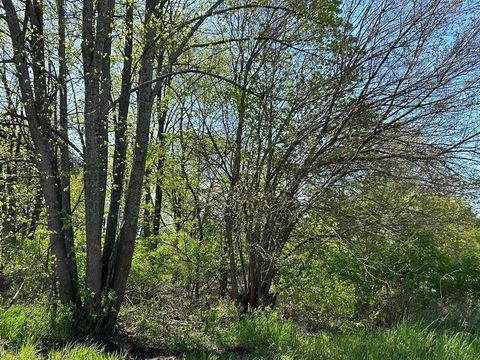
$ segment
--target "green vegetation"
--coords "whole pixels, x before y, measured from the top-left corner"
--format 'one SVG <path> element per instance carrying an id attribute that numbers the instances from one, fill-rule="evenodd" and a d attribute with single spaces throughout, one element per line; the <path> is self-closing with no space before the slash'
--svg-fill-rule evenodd
<path id="1" fill-rule="evenodd" d="M 42 351 L 33 344 L 27 342 L 17 351 L 10 351 L 0 350 L 0 355 L 2 359 L 9 360 L 17 359 L 24 360 L 41 360 L 45 359 L 52 360 L 120 360 L 125 359 L 125 356 L 115 355 L 111 355 L 103 353 L 102 349 L 94 346 L 78 345 L 67 346 L 59 350 L 53 350 L 42 356 Z"/>
<path id="2" fill-rule="evenodd" d="M 0 313 L 0 359 L 8 359 L 39 360 L 43 359 L 58 360 L 115 360 L 125 359 L 124 355 L 106 354 L 103 348 L 95 345 L 79 344 L 72 342 L 73 336 L 70 332 L 72 317 L 68 310 L 61 313 L 57 312 L 54 317 L 47 309 L 46 304 L 15 306 L 6 311 Z M 55 344 L 67 344 L 62 346 Z"/>
<path id="3" fill-rule="evenodd" d="M 272 287 L 277 296 L 274 308 L 262 307 L 244 312 L 243 308 L 225 296 L 219 296 L 216 269 L 223 264 L 214 257 L 220 251 L 215 234 L 205 237 L 199 252 L 198 243 L 192 235 L 195 223 L 185 223 L 179 231 L 174 227 L 158 236 L 139 237 L 130 275 L 126 304 L 122 308 L 115 331 L 108 333 L 100 331 L 93 336 L 79 331 L 73 308 L 59 304 L 54 292 L 42 291 L 40 297 L 32 292 L 47 283 L 52 275 L 32 254 L 44 252 L 47 245 L 43 232 L 39 230 L 31 243 L 25 242 L 25 250 L 12 252 L 2 276 L 13 284 L 1 295 L 2 305 L 7 306 L 19 286 L 24 283 L 18 299 L 8 310 L 0 312 L 1 359 L 141 359 L 159 356 L 174 356 L 180 359 L 400 359 L 477 359 L 480 355 L 480 314 L 478 298 L 480 284 L 479 219 L 464 202 L 419 188 L 408 182 L 370 180 L 365 185 L 368 189 L 346 197 L 331 194 L 339 211 L 336 215 L 323 216 L 320 212 L 310 211 L 296 229 L 282 259 L 278 281 Z M 327 236 L 332 226 L 343 232 L 342 242 Z M 38 269 L 23 278 L 14 276 L 21 270 L 22 262 L 27 269 Z M 303 243 L 303 238 L 320 238 L 317 242 Z M 201 286 L 198 298 L 194 291 L 198 280 Z M 85 259 L 78 258 L 79 268 L 83 268 Z M 199 263 L 201 270 L 196 278 L 195 270 Z"/>
<path id="4" fill-rule="evenodd" d="M 198 328 L 190 327 L 182 333 L 171 337 L 159 354 L 169 353 L 185 359 L 321 359 L 344 360 L 379 359 L 443 359 L 478 359 L 480 355 L 479 324 L 475 322 L 474 314 L 468 319 L 460 319 L 456 313 L 430 322 L 426 318 L 406 321 L 387 328 L 379 328 L 369 331 L 360 328 L 331 332 L 308 333 L 289 321 L 282 319 L 278 313 L 269 311 L 259 311 L 238 321 L 232 321 L 232 309 L 227 309 L 225 304 L 221 304 L 214 310 L 210 310 L 202 326 Z M 74 360 L 79 359 L 106 360 L 129 359 L 137 355 L 134 351 L 126 351 L 122 354 L 108 353 L 98 345 L 88 345 L 71 343 L 62 347 L 44 347 L 52 341 L 65 342 L 67 338 L 61 338 L 61 332 L 52 337 L 53 332 L 58 331 L 58 324 L 52 324 L 46 316 L 34 311 L 12 309 L 3 314 L 0 322 L 2 347 L 0 353 L 1 359 L 63 359 Z M 160 334 L 151 332 L 142 334 L 150 338 L 143 341 L 155 342 Z M 480 319 L 477 313 L 476 320 Z"/>
<path id="5" fill-rule="evenodd" d="M 471 0 L 0 0 L 0 359 L 158 359 L 296 359 L 301 360 L 480 359 L 480 1 Z"/>

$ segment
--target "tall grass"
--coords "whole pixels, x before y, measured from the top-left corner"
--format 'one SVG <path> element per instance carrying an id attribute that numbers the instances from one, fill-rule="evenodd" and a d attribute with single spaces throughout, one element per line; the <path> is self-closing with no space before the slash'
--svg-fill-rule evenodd
<path id="1" fill-rule="evenodd" d="M 23 345 L 22 347 L 15 351 L 0 350 L 0 359 L 5 360 L 85 360 L 123 360 L 127 358 L 123 355 L 107 354 L 103 353 L 102 349 L 92 345 L 88 346 L 84 345 L 70 345 L 58 350 L 53 350 L 44 355 L 41 351 L 41 348 L 32 343 L 28 342 Z"/>
<path id="2" fill-rule="evenodd" d="M 35 305 L 23 305 L 14 307 L 6 311 L 0 311 L 0 359 L 5 360 L 17 359 L 24 360 L 114 360 L 126 359 L 124 355 L 115 355 L 105 354 L 102 349 L 94 345 L 71 344 L 58 349 L 53 349 L 47 352 L 43 344 L 51 344 L 65 343 L 71 340 L 71 317 L 68 309 L 59 309 L 53 318 L 52 314 L 45 310 L 45 306 Z"/>
<path id="3" fill-rule="evenodd" d="M 92 345 L 80 345 L 73 345 L 67 346 L 59 350 L 51 351 L 48 355 L 47 359 L 50 360 L 112 360 L 122 360 L 127 358 L 121 354 L 105 354 L 102 349 L 96 346 Z"/>
<path id="4" fill-rule="evenodd" d="M 454 322 L 431 322 L 424 320 L 414 320 L 398 324 L 390 328 L 381 328 L 371 332 L 361 329 L 347 331 L 342 333 L 326 332 L 314 334 L 307 333 L 290 322 L 285 320 L 276 312 L 262 311 L 240 319 L 227 315 L 210 317 L 203 328 L 180 332 L 175 336 L 171 337 L 169 345 L 173 354 L 186 354 L 179 358 L 190 359 L 221 360 L 231 359 L 300 360 L 425 360 L 429 359 L 448 360 L 480 360 L 479 328 L 466 326 L 454 326 Z M 52 321 L 47 312 L 43 312 L 41 307 L 24 307 L 11 309 L 0 314 L 0 359 L 51 360 L 81 360 L 113 360 L 126 359 L 125 355 L 106 354 L 101 348 L 93 345 L 73 344 L 56 348 L 59 343 L 65 343 L 65 338 L 60 338 L 60 333 L 68 329 L 68 319 Z"/>
<path id="5" fill-rule="evenodd" d="M 449 331 L 432 328 L 421 322 L 406 322 L 388 329 L 380 329 L 373 332 L 368 332 L 364 330 L 357 330 L 344 333 L 323 333 L 311 335 L 295 327 L 292 323 L 281 321 L 277 315 L 267 314 L 260 314 L 241 321 L 231 329 L 227 330 L 235 341 L 230 346 L 239 346 L 250 350 L 252 358 L 273 359 L 316 359 L 337 360 L 392 359 L 405 360 L 436 359 L 441 360 L 480 359 L 480 344 L 477 334 L 464 331 Z"/>
<path id="6" fill-rule="evenodd" d="M 28 306 L 26 305 L 21 307 L 13 307 L 6 311 L 0 311 L 0 342 L 11 347 L 20 347 L 27 343 L 40 339 L 49 335 L 50 327 L 49 317 L 45 316 L 44 308 L 37 306 Z"/>
<path id="7" fill-rule="evenodd" d="M 15 306 L 5 311 L 0 311 L 0 342 L 8 343 L 11 346 L 17 347 L 22 345 L 27 341 L 35 340 L 36 341 L 65 342 L 71 340 L 72 318 L 69 308 L 60 307 L 53 316 L 44 304 L 27 305 Z"/>
<path id="8" fill-rule="evenodd" d="M 372 333 L 361 329 L 340 333 L 327 333 L 309 334 L 299 329 L 290 322 L 282 320 L 278 314 L 269 312 L 261 312 L 245 318 L 225 329 L 214 333 L 217 349 L 233 349 L 237 351 L 241 350 L 249 354 L 248 358 L 257 359 L 353 360 L 382 360 L 386 359 L 397 360 L 425 360 L 429 359 L 448 360 L 475 360 L 480 359 L 480 344 L 477 333 L 473 331 L 457 330 L 449 328 L 433 327 L 426 322 L 418 321 L 405 322 L 388 329 L 378 329 Z M 224 350 L 224 356 L 229 355 Z"/>

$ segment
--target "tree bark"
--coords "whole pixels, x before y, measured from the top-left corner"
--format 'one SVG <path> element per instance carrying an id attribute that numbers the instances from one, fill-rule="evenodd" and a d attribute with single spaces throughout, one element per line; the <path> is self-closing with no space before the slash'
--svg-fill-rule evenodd
<path id="1" fill-rule="evenodd" d="M 245 90 L 247 86 L 249 73 L 254 59 L 254 55 L 251 55 L 247 61 L 242 76 L 242 89 L 238 113 L 239 118 L 235 136 L 235 145 L 233 161 L 233 166 L 230 183 L 225 220 L 225 233 L 227 249 L 229 261 L 229 266 L 231 286 L 230 292 L 232 299 L 238 303 L 241 301 L 238 288 L 237 267 L 235 258 L 234 243 L 233 235 L 235 216 L 235 191 L 240 178 L 242 151 L 242 143 L 243 131 L 245 123 L 246 107 L 246 92 Z"/>
<path id="2" fill-rule="evenodd" d="M 118 119 L 115 128 L 115 142 L 113 158 L 113 173 L 111 194 L 107 222 L 102 262 L 103 285 L 104 291 L 108 291 L 110 285 L 112 265 L 113 259 L 112 255 L 114 248 L 117 231 L 121 197 L 123 193 L 126 163 L 127 145 L 127 139 L 126 132 L 129 107 L 131 82 L 133 39 L 133 2 L 127 0 L 126 7 L 125 23 L 126 27 L 125 32 L 124 59 L 121 78 L 121 91 L 119 100 Z"/>
<path id="3" fill-rule="evenodd" d="M 163 146 L 164 148 L 164 136 L 166 121 L 167 113 L 167 109 L 162 102 L 162 98 L 161 93 L 159 94 L 157 110 L 158 114 L 158 126 L 157 141 L 161 149 L 161 153 L 157 162 L 157 171 L 155 183 L 155 195 L 154 210 L 152 216 L 152 221 L 153 225 L 152 231 L 153 235 L 158 236 L 160 232 L 161 213 L 162 209 L 163 194 L 162 181 L 165 156 Z M 160 61 L 159 64 L 160 67 Z"/>
<path id="4" fill-rule="evenodd" d="M 114 322 L 117 316 L 125 294 L 128 275 L 131 265 L 137 232 L 138 220 L 142 191 L 142 186 L 145 173 L 146 158 L 149 139 L 149 132 L 152 109 L 154 99 L 152 86 L 149 82 L 153 79 L 153 69 L 155 53 L 153 44 L 156 33 L 153 22 L 154 10 L 159 0 L 146 0 L 145 9 L 145 18 L 144 22 L 147 29 L 145 40 L 145 48 L 141 63 L 140 74 L 140 84 L 148 83 L 139 88 L 137 98 L 137 120 L 135 136 L 135 145 L 131 172 L 127 190 L 123 221 L 118 238 L 118 248 L 116 254 L 112 282 L 112 289 L 116 296 L 110 316 L 110 323 Z"/>
<path id="5" fill-rule="evenodd" d="M 29 130 L 34 144 L 34 148 L 37 155 L 37 163 L 41 176 L 41 181 L 43 193 L 47 207 L 47 220 L 49 229 L 51 233 L 50 238 L 52 250 L 55 256 L 55 270 L 59 285 L 59 293 L 62 303 L 76 303 L 76 294 L 73 279 L 76 274 L 72 274 L 63 234 L 61 183 L 54 148 L 49 135 L 51 131 L 48 116 L 48 110 L 51 104 L 47 95 L 45 77 L 43 45 L 43 28 L 41 6 L 37 1 L 28 5 L 27 13 L 32 24 L 36 29 L 32 34 L 34 45 L 32 49 L 34 82 L 32 86 L 26 53 L 25 39 L 12 0 L 2 0 L 3 5 L 13 47 L 16 72 L 18 79 Z"/>
<path id="6" fill-rule="evenodd" d="M 90 310 L 98 307 L 102 291 L 102 252 L 101 245 L 106 189 L 108 157 L 107 121 L 106 106 L 108 102 L 110 81 L 109 66 L 111 47 L 111 26 L 114 4 L 114 0 L 99 0 L 96 9 L 99 14 L 95 15 L 93 0 L 85 0 L 83 6 L 83 23 L 82 48 L 85 82 L 85 109 L 84 113 L 86 150 L 85 155 L 85 192 L 87 259 L 86 273 L 88 290 L 94 295 L 89 304 Z M 96 19 L 95 34 L 93 29 L 94 19 Z"/>
<path id="7" fill-rule="evenodd" d="M 60 150 L 60 170 L 62 194 L 62 214 L 66 249 L 70 267 L 74 289 L 73 290 L 77 295 L 78 301 L 78 275 L 74 245 L 74 234 L 72 222 L 71 195 L 71 191 L 70 174 L 71 170 L 69 146 L 67 142 L 69 138 L 68 129 L 68 114 L 67 91 L 66 82 L 67 84 L 67 67 L 65 39 L 65 0 L 58 0 L 57 4 L 58 16 L 58 26 L 59 42 L 58 46 L 59 66 L 58 78 L 60 95 L 59 98 L 59 132 L 62 138 L 59 148 Z"/>

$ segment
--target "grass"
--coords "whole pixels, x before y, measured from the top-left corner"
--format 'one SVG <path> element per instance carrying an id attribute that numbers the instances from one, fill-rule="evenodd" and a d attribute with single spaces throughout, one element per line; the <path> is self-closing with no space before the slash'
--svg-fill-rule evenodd
<path id="1" fill-rule="evenodd" d="M 124 355 L 118 355 L 106 354 L 100 346 L 71 343 L 70 325 L 70 313 L 64 309 L 57 312 L 54 319 L 49 312 L 45 310 L 45 306 L 33 305 L 14 306 L 6 311 L 0 311 L 0 359 L 5 360 L 15 359 L 26 360 L 116 360 L 126 359 Z M 60 344 L 67 343 L 67 345 L 57 349 L 51 344 Z"/>
<path id="2" fill-rule="evenodd" d="M 47 342 L 52 343 L 67 342 L 73 338 L 70 332 L 71 326 L 71 315 L 68 309 L 64 308 L 59 308 L 53 317 L 51 312 L 46 310 L 45 304 L 39 304 L 31 305 L 25 304 L 15 306 L 5 311 L 0 311 L 0 344 L 8 345 L 10 347 L 18 347 L 22 345 L 26 342 Z"/>
<path id="3" fill-rule="evenodd" d="M 42 354 L 41 349 L 33 343 L 27 342 L 16 351 L 0 350 L 0 358 L 6 360 L 11 360 L 15 359 L 24 360 L 97 360 L 121 360 L 126 358 L 122 355 L 117 355 L 105 354 L 100 347 L 89 345 L 89 346 L 80 344 L 67 346 L 57 350 L 52 350 L 46 354 Z"/>
<path id="4" fill-rule="evenodd" d="M 460 360 L 480 359 L 480 350 L 479 333 L 476 327 L 461 327 L 452 322 L 439 322 L 431 323 L 425 320 L 408 321 L 389 328 L 380 329 L 370 332 L 360 329 L 340 333 L 329 332 L 310 334 L 297 327 L 292 323 L 284 320 L 275 312 L 260 312 L 252 316 L 237 321 L 225 315 L 212 317 L 206 321 L 202 329 L 184 331 L 172 336 L 168 344 L 169 350 L 185 359 L 225 360 L 229 359 L 314 360 L 377 360 L 389 359 L 396 360 L 421 360 L 425 359 Z M 67 315 L 53 321 L 48 313 L 40 307 L 23 306 L 14 308 L 0 314 L 0 359 L 51 360 L 81 360 L 113 360 L 128 359 L 124 354 L 106 354 L 101 347 L 95 345 L 73 344 L 56 348 L 54 344 L 65 343 L 66 339 L 60 336 L 68 327 Z"/>
<path id="5" fill-rule="evenodd" d="M 309 334 L 303 331 L 290 322 L 284 321 L 275 313 L 259 313 L 252 317 L 245 318 L 223 329 L 208 330 L 210 337 L 203 343 L 198 343 L 199 335 L 192 332 L 191 336 L 197 341 L 183 339 L 184 344 L 195 343 L 199 350 L 195 352 L 190 345 L 191 354 L 189 359 L 235 359 L 310 360 L 381 360 L 385 359 L 398 360 L 421 360 L 425 359 L 452 360 L 480 360 L 480 343 L 478 335 L 473 329 L 468 330 L 437 327 L 422 321 L 412 321 L 399 324 L 390 328 L 368 332 L 361 329 L 340 333 L 330 333 Z M 209 347 L 216 350 L 207 351 Z"/>
<path id="6" fill-rule="evenodd" d="M 119 360 L 127 358 L 123 355 L 109 354 L 104 353 L 102 349 L 94 345 L 85 345 L 80 344 L 76 345 L 71 345 L 58 350 L 51 351 L 48 355 L 48 360 L 61 360 L 65 359 L 72 360 L 78 360 L 82 359 L 89 360 Z"/>

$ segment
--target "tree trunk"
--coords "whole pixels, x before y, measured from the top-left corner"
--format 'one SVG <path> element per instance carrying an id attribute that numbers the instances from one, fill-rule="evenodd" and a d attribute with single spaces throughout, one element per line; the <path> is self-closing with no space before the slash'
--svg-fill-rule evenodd
<path id="1" fill-rule="evenodd" d="M 107 122 L 106 107 L 108 103 L 110 82 L 109 63 L 111 48 L 111 26 L 114 2 L 113 0 L 99 0 L 96 9 L 99 15 L 95 16 L 93 0 L 85 0 L 83 6 L 83 23 L 82 48 L 85 82 L 85 108 L 84 112 L 85 128 L 85 141 L 86 145 L 85 160 L 86 165 L 84 182 L 85 190 L 87 260 L 86 273 L 88 290 L 93 294 L 93 298 L 88 302 L 90 310 L 96 309 L 99 305 L 102 289 L 102 256 L 101 243 L 106 191 L 108 156 Z M 93 24 L 96 18 L 95 35 L 93 29 Z"/>
<path id="2" fill-rule="evenodd" d="M 53 146 L 49 137 L 50 127 L 48 116 L 50 104 L 46 89 L 44 62 L 43 38 L 42 5 L 37 2 L 31 3 L 27 6 L 27 11 L 32 24 L 37 30 L 31 34 L 34 45 L 32 49 L 34 85 L 33 89 L 25 51 L 26 47 L 25 40 L 12 0 L 2 0 L 13 48 L 16 72 L 19 82 L 22 100 L 24 106 L 30 133 L 33 141 L 36 154 L 38 154 L 37 163 L 41 176 L 41 181 L 43 193 L 47 207 L 47 221 L 50 232 L 51 247 L 55 257 L 55 270 L 59 283 L 59 293 L 62 303 L 76 303 L 76 293 L 73 279 L 76 274 L 72 274 L 63 234 L 61 183 Z"/>
<path id="3" fill-rule="evenodd" d="M 115 142 L 113 158 L 113 176 L 110 202 L 108 214 L 102 261 L 103 284 L 104 291 L 108 291 L 110 285 L 112 261 L 113 261 L 112 254 L 114 248 L 117 231 L 120 206 L 121 197 L 123 193 L 126 163 L 127 145 L 127 138 L 126 133 L 130 97 L 133 41 L 133 3 L 127 0 L 126 7 L 125 23 L 126 25 L 125 33 L 124 58 L 121 80 L 121 91 L 119 100 L 118 119 L 115 128 Z"/>
<path id="4" fill-rule="evenodd" d="M 162 180 L 165 156 L 163 147 L 164 145 L 164 136 L 167 113 L 167 110 L 162 103 L 161 93 L 159 94 L 157 110 L 158 114 L 158 126 L 157 141 L 161 149 L 161 153 L 157 162 L 157 171 L 155 185 L 155 197 L 154 210 L 152 215 L 153 229 L 152 228 L 153 235 L 158 236 L 160 231 L 160 227 L 162 206 L 163 197 Z"/>
<path id="5" fill-rule="evenodd" d="M 248 82 L 248 78 L 251 67 L 253 63 L 254 56 L 252 56 L 247 60 L 242 77 L 242 89 L 239 107 L 238 110 L 238 123 L 235 136 L 235 147 L 233 161 L 233 167 L 230 182 L 230 187 L 227 202 L 227 206 L 225 220 L 225 233 L 227 249 L 229 261 L 229 267 L 231 286 L 230 292 L 232 299 L 238 303 L 241 301 L 238 290 L 237 267 L 235 257 L 233 233 L 235 218 L 235 191 L 240 178 L 242 151 L 242 141 L 245 122 L 246 102 L 246 89 Z"/>
<path id="6" fill-rule="evenodd" d="M 145 25 L 147 29 L 145 41 L 145 50 L 142 58 L 140 72 L 140 84 L 149 83 L 139 88 L 137 98 L 137 120 L 135 136 L 135 144 L 132 167 L 127 190 L 123 221 L 118 238 L 118 247 L 115 260 L 112 283 L 112 289 L 116 295 L 109 321 L 111 324 L 115 321 L 124 297 L 128 275 L 131 265 L 137 232 L 138 220 L 142 191 L 142 187 L 145 170 L 146 158 L 149 139 L 149 130 L 154 97 L 150 82 L 153 76 L 154 52 L 153 44 L 156 33 L 152 19 L 158 0 L 146 0 L 145 11 Z"/>
<path id="7" fill-rule="evenodd" d="M 77 299 L 78 299 L 78 275 L 74 245 L 74 234 L 72 222 L 70 173 L 71 171 L 69 146 L 67 142 L 69 138 L 68 129 L 68 115 L 67 92 L 66 84 L 67 78 L 67 67 L 65 37 L 65 0 L 58 0 L 57 6 L 58 8 L 58 25 L 59 43 L 58 47 L 59 57 L 59 71 L 58 76 L 60 97 L 59 95 L 59 123 L 60 127 L 59 132 L 62 138 L 60 145 L 60 170 L 62 194 L 62 215 L 66 249 L 69 260 L 70 267 L 70 271 L 72 275 L 72 280 Z"/>

